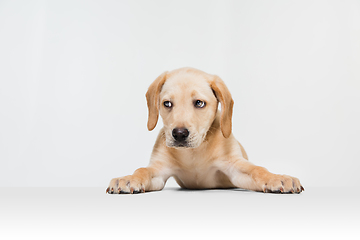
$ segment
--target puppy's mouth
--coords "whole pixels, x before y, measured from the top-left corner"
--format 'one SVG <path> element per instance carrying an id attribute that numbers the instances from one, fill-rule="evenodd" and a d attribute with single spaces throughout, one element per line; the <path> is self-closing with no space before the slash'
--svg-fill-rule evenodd
<path id="1" fill-rule="evenodd" d="M 199 145 L 194 143 L 196 142 L 192 141 L 181 141 L 181 142 L 171 139 L 171 140 L 167 141 L 169 140 L 166 141 L 166 146 L 172 148 L 184 149 L 189 148 L 197 148 L 198 146 Z"/>
<path id="2" fill-rule="evenodd" d="M 174 143 L 170 145 L 173 145 L 170 147 L 177 148 L 190 148 L 192 147 L 189 143 L 185 142 L 175 142 L 177 141 L 173 142 Z"/>

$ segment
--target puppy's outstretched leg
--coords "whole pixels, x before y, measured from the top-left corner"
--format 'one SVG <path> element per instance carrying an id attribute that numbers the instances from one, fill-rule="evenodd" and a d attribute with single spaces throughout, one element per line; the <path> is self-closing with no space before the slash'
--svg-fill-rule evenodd
<path id="1" fill-rule="evenodd" d="M 234 159 L 218 160 L 217 165 L 221 171 L 225 173 L 229 178 L 232 183 L 237 187 L 250 190 L 277 193 L 301 193 L 304 189 L 302 185 L 301 186 L 299 179 L 286 175 L 273 174 L 266 169 L 255 165 L 243 158 Z"/>

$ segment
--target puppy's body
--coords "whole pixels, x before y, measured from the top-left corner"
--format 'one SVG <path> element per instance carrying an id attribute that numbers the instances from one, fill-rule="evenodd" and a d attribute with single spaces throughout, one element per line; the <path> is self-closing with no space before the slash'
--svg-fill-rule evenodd
<path id="1" fill-rule="evenodd" d="M 174 148 L 168 149 L 165 145 L 166 140 L 162 130 L 157 141 L 159 142 L 160 147 L 159 151 L 167 155 L 165 159 L 169 162 L 172 175 L 180 186 L 184 188 L 195 189 L 224 188 L 228 188 L 235 187 L 224 173 L 220 169 L 216 164 L 220 164 L 219 159 L 223 158 L 227 158 L 226 152 L 236 152 L 242 157 L 240 146 L 235 139 L 226 139 L 227 141 L 221 141 L 221 139 L 225 140 L 220 132 L 219 127 L 220 114 L 217 114 L 217 116 L 210 129 L 211 129 L 203 143 L 198 148 Z M 150 163 L 155 163 L 159 161 L 158 158 L 154 157 L 155 160 Z"/>
<path id="2" fill-rule="evenodd" d="M 146 96 L 149 110 L 148 129 L 153 130 L 157 123 L 159 112 L 163 119 L 164 125 L 159 134 L 153 149 L 149 166 L 135 171 L 133 175 L 112 179 L 106 192 L 113 193 L 128 193 L 161 190 L 169 177 L 173 176 L 179 185 L 184 188 L 193 189 L 232 188 L 237 187 L 256 191 L 273 192 L 301 192 L 303 189 L 298 179 L 290 176 L 273 174 L 269 172 L 264 168 L 253 165 L 248 160 L 247 155 L 240 143 L 236 140 L 231 132 L 231 124 L 233 101 L 228 89 L 220 78 L 192 68 L 183 68 L 170 72 L 166 72 L 159 76 L 150 86 Z M 221 113 L 218 109 L 219 101 L 221 105 Z"/>

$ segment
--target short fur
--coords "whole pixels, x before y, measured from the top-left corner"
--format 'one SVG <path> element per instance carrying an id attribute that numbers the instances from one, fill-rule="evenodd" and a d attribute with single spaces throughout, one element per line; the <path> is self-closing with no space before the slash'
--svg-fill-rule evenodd
<path id="1" fill-rule="evenodd" d="M 232 128 L 232 114 L 234 102 L 228 89 L 222 80 L 217 76 L 208 74 L 199 70 L 191 68 L 182 68 L 168 72 L 164 72 L 151 84 L 146 94 L 149 114 L 147 127 L 150 131 L 155 128 L 160 114 L 163 120 L 164 124 L 156 140 L 148 167 L 138 169 L 131 175 L 112 179 L 106 191 L 110 193 L 132 193 L 162 190 L 169 177 L 173 177 L 182 188 L 192 189 L 241 188 L 256 191 L 283 193 L 299 193 L 304 190 L 298 179 L 290 176 L 271 173 L 262 167 L 256 166 L 248 161 L 247 155 L 241 144 L 236 140 L 231 132 Z M 185 146 L 178 147 L 172 134 L 173 128 L 186 128 L 189 132 Z M 206 105 L 202 108 L 196 108 L 193 103 L 198 100 L 204 101 Z M 172 102 L 172 107 L 168 108 L 163 105 L 164 101 Z M 221 112 L 217 109 L 220 102 Z"/>

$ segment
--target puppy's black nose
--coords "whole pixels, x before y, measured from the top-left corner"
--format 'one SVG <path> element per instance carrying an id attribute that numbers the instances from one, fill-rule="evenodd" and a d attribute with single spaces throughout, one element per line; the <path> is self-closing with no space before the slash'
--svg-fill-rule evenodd
<path id="1" fill-rule="evenodd" d="M 172 135 L 176 141 L 180 142 L 184 142 L 189 135 L 189 131 L 185 128 L 174 128 L 172 132 Z"/>

